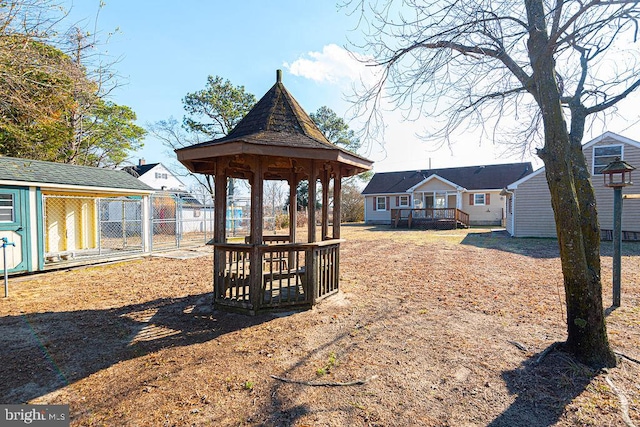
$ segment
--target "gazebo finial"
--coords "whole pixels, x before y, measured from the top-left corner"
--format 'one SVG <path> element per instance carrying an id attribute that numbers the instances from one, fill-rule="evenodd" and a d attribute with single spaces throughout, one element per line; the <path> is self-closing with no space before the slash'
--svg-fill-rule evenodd
<path id="1" fill-rule="evenodd" d="M 276 72 L 276 83 L 281 83 L 282 81 L 282 71 L 281 69 L 277 69 Z"/>

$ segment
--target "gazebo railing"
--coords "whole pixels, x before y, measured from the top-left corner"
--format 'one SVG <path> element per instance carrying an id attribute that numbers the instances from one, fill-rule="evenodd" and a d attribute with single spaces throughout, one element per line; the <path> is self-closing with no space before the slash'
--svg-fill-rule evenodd
<path id="1" fill-rule="evenodd" d="M 337 292 L 339 288 L 339 249 L 341 238 L 312 243 L 284 243 L 253 245 L 247 244 L 214 244 L 214 304 L 254 312 L 264 309 L 298 306 L 311 306 L 317 301 Z"/>

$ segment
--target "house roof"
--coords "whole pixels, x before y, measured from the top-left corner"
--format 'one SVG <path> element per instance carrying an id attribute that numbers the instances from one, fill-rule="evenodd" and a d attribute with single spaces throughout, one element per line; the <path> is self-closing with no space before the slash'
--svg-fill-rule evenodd
<path id="1" fill-rule="evenodd" d="M 84 166 L 0 156 L 0 182 L 24 183 L 26 185 L 33 185 L 54 187 L 59 186 L 70 186 L 90 188 L 133 190 L 138 190 L 143 193 L 151 193 L 153 189 L 124 171 Z"/>
<path id="2" fill-rule="evenodd" d="M 640 149 L 640 142 L 617 134 L 611 131 L 607 131 L 601 135 L 583 144 L 583 150 L 603 141 L 607 139 L 611 139 L 621 144 L 627 144 L 635 147 Z M 534 172 L 536 173 L 526 176 L 525 176 L 518 180 L 511 183 L 506 188 L 510 190 L 515 190 L 521 184 L 527 181 L 537 175 L 546 171 L 544 166 L 539 169 Z"/>
<path id="3" fill-rule="evenodd" d="M 606 132 L 599 136 L 583 144 L 583 149 L 591 146 L 604 140 L 608 139 L 612 139 L 622 144 L 626 144 L 631 145 L 637 148 L 640 148 L 640 142 L 620 135 L 610 131 L 606 131 Z"/>
<path id="4" fill-rule="evenodd" d="M 127 166 L 122 169 L 124 171 L 137 178 L 145 174 L 158 165 L 160 164 L 158 163 L 153 163 L 151 164 L 147 164 L 132 166 Z"/>
<path id="5" fill-rule="evenodd" d="M 278 70 L 276 83 L 269 90 L 227 136 L 176 150 L 177 158 L 193 172 L 197 169 L 197 162 L 203 159 L 211 159 L 217 157 L 247 154 L 256 154 L 262 156 L 281 156 L 291 158 L 334 160 L 357 167 L 356 173 L 370 169 L 372 165 L 371 161 L 341 148 L 329 142 L 313 121 L 282 84 L 280 70 Z"/>
<path id="6" fill-rule="evenodd" d="M 363 191 L 363 194 L 383 194 L 404 193 L 431 177 L 432 175 L 436 175 L 467 190 L 478 190 L 501 189 L 529 174 L 533 171 L 531 162 L 519 163 L 488 165 L 450 168 L 393 172 L 376 173 Z"/>

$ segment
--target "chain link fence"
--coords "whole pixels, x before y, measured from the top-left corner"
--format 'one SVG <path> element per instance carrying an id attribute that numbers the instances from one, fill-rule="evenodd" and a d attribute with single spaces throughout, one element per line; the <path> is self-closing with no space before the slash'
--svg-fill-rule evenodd
<path id="1" fill-rule="evenodd" d="M 142 199 L 126 198 L 102 198 L 97 200 L 100 208 L 100 232 L 99 236 L 100 250 L 100 254 L 107 254 L 115 252 L 140 252 L 144 251 L 144 242 L 142 220 Z"/>
<path id="2" fill-rule="evenodd" d="M 151 196 L 151 214 L 152 250 L 158 250 L 199 246 L 203 245 L 213 237 L 213 225 L 214 221 L 213 206 L 204 204 L 187 193 L 157 193 Z"/>
<path id="3" fill-rule="evenodd" d="M 142 200 L 126 198 L 104 198 L 45 195 L 43 199 L 43 217 L 45 261 L 52 262 L 87 257 L 97 257 L 113 255 L 125 252 L 140 252 L 144 251 L 142 231 Z"/>
<path id="4" fill-rule="evenodd" d="M 145 210 L 142 197 L 125 197 L 107 198 L 81 197 L 62 195 L 43 195 L 45 255 L 47 263 L 86 257 L 104 257 L 118 254 L 165 250 L 201 246 L 213 238 L 214 211 L 212 206 L 200 202 L 187 193 L 157 193 L 149 196 L 149 213 L 146 219 L 143 214 Z M 149 244 L 150 248 L 145 248 L 145 241 Z M 144 232 L 150 233 L 147 240 Z M 149 227 L 143 226 L 146 220 Z"/>

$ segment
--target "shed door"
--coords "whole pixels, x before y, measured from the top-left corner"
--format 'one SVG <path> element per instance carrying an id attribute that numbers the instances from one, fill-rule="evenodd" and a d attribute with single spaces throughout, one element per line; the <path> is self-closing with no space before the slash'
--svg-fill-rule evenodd
<path id="1" fill-rule="evenodd" d="M 29 243 L 27 239 L 28 220 L 27 209 L 28 197 L 28 192 L 22 189 L 16 188 L 0 188 L 0 238 L 7 238 L 8 243 L 14 243 L 15 246 L 5 246 L 8 273 L 9 272 L 17 272 L 28 271 L 28 264 L 27 260 L 28 248 Z M 5 267 L 2 250 L 0 247 L 0 272 L 3 272 Z"/>

